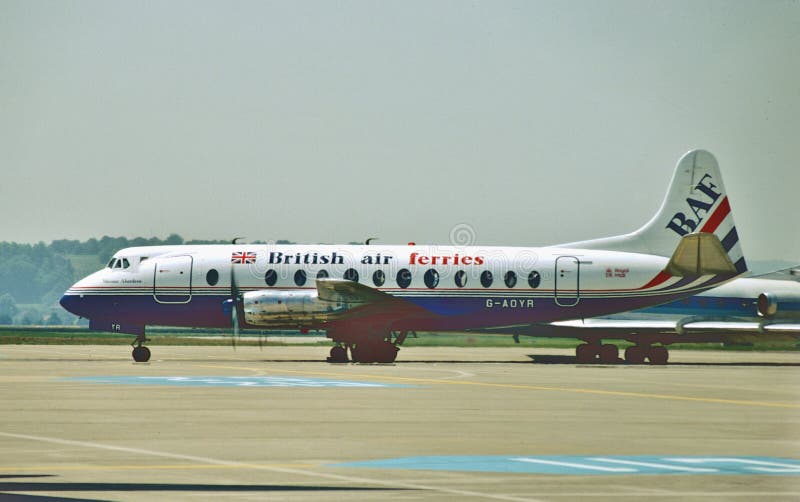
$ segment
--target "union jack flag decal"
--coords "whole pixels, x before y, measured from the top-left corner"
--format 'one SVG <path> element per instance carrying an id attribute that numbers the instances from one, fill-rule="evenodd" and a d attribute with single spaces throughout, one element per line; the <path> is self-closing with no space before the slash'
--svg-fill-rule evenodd
<path id="1" fill-rule="evenodd" d="M 237 264 L 254 264 L 256 261 L 256 253 L 250 252 L 232 252 L 231 262 Z"/>

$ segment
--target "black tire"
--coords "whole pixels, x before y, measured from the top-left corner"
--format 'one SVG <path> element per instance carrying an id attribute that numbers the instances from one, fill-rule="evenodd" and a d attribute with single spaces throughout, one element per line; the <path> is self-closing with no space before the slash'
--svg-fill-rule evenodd
<path id="1" fill-rule="evenodd" d="M 392 344 L 388 342 L 383 342 L 380 346 L 378 350 L 376 350 L 376 362 L 383 363 L 392 363 L 395 361 L 399 348 Z"/>
<path id="2" fill-rule="evenodd" d="M 366 342 L 359 342 L 352 347 L 351 352 L 353 362 L 362 363 L 368 363 L 375 362 L 372 347 L 370 343 Z"/>
<path id="3" fill-rule="evenodd" d="M 590 364 L 595 362 L 596 353 L 595 347 L 589 344 L 581 344 L 576 347 L 576 358 L 578 364 Z"/>
<path id="4" fill-rule="evenodd" d="M 132 352 L 132 356 L 135 362 L 146 362 L 150 360 L 151 354 L 149 348 L 142 346 L 140 347 L 134 347 Z"/>
<path id="5" fill-rule="evenodd" d="M 328 357 L 328 362 L 333 363 L 348 363 L 347 349 L 340 346 L 336 346 L 331 349 L 329 359 Z"/>
<path id="6" fill-rule="evenodd" d="M 625 350 L 625 360 L 628 364 L 632 364 L 639 365 L 644 363 L 645 359 L 645 352 L 643 347 L 637 345 L 629 347 Z"/>
<path id="7" fill-rule="evenodd" d="M 656 347 L 651 347 L 648 355 L 651 365 L 666 365 L 668 360 L 668 351 L 666 347 L 660 346 L 654 346 Z"/>
<path id="8" fill-rule="evenodd" d="M 602 364 L 617 364 L 619 357 L 619 350 L 617 346 L 612 344 L 604 344 L 600 347 L 599 354 L 599 359 Z"/>

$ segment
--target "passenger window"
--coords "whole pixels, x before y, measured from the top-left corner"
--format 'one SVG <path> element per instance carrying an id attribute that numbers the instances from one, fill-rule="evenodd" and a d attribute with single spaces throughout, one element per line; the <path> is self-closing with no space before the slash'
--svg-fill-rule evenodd
<path id="1" fill-rule="evenodd" d="M 373 274 L 372 280 L 373 279 L 374 286 L 378 287 L 382 286 L 385 282 L 385 275 L 383 271 L 381 270 L 376 270 Z"/>
<path id="2" fill-rule="evenodd" d="M 218 271 L 214 269 L 210 269 L 207 273 L 206 278 L 207 282 L 210 286 L 214 286 L 217 284 L 219 279 L 219 275 Z"/>
<path id="3" fill-rule="evenodd" d="M 277 280 L 277 272 L 273 269 L 269 269 L 265 274 L 265 283 L 269 286 L 273 286 L 276 284 Z"/>
<path id="4" fill-rule="evenodd" d="M 455 275 L 455 283 L 457 287 L 462 288 L 466 285 L 467 281 L 467 275 L 465 271 L 463 270 L 459 270 Z"/>
<path id="5" fill-rule="evenodd" d="M 304 285 L 305 284 L 307 279 L 307 275 L 305 271 L 301 269 L 299 269 L 295 272 L 294 276 L 294 280 L 295 284 L 299 287 Z"/>
<path id="6" fill-rule="evenodd" d="M 359 278 L 358 272 L 355 269 L 351 268 L 345 271 L 343 278 L 350 281 L 354 282 L 358 282 Z"/>
<path id="7" fill-rule="evenodd" d="M 316 276 L 317 279 L 326 278 L 330 277 L 329 276 L 328 272 L 326 270 L 322 269 L 320 270 L 319 270 Z"/>
<path id="8" fill-rule="evenodd" d="M 402 269 L 398 271 L 396 276 L 396 280 L 399 287 L 404 289 L 408 287 L 411 283 L 412 279 L 412 275 L 408 269 Z"/>
<path id="9" fill-rule="evenodd" d="M 517 277 L 515 272 L 511 271 L 508 271 L 504 276 L 504 280 L 505 284 L 508 288 L 512 288 L 516 285 L 517 281 Z"/>
<path id="10" fill-rule="evenodd" d="M 540 284 L 540 274 L 536 271 L 531 271 L 528 277 L 528 282 L 530 287 L 535 289 L 536 287 L 537 289 Z"/>
<path id="11" fill-rule="evenodd" d="M 429 289 L 434 289 L 438 284 L 439 280 L 439 276 L 438 272 L 434 269 L 429 269 L 424 276 L 424 281 L 426 285 Z"/>
<path id="12" fill-rule="evenodd" d="M 484 288 L 488 288 L 492 285 L 493 281 L 493 276 L 491 272 L 487 270 L 482 273 L 480 277 L 480 281 L 482 285 Z"/>

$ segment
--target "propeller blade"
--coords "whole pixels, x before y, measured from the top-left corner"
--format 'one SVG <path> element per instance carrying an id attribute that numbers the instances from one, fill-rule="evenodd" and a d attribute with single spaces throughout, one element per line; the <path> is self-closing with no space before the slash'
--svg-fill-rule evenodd
<path id="1" fill-rule="evenodd" d="M 232 341 L 232 346 L 235 351 L 236 348 L 236 342 L 239 335 L 239 308 L 241 299 L 240 292 L 236 279 L 235 270 L 235 264 L 231 263 L 231 289 L 230 296 L 232 303 L 231 316 L 233 328 Z"/>
<path id="2" fill-rule="evenodd" d="M 238 308 L 235 304 L 231 314 L 232 321 L 233 327 L 233 332 L 231 340 L 232 340 L 232 346 L 235 351 L 237 342 L 236 342 L 239 335 L 238 309 Z"/>

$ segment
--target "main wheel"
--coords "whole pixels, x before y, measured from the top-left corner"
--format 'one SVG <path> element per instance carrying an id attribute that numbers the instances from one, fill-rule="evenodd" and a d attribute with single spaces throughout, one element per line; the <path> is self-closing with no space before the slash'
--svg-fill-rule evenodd
<path id="1" fill-rule="evenodd" d="M 637 364 L 635 365 L 643 364 L 645 359 L 645 353 L 642 346 L 637 345 L 629 347 L 625 350 L 625 361 L 629 364 Z"/>
<path id="2" fill-rule="evenodd" d="M 597 353 L 595 346 L 588 344 L 582 344 L 576 347 L 576 358 L 578 364 L 589 364 L 594 363 Z"/>
<path id="3" fill-rule="evenodd" d="M 368 342 L 358 342 L 351 348 L 352 358 L 353 362 L 364 363 L 369 363 L 376 362 L 375 355 L 375 345 Z"/>
<path id="4" fill-rule="evenodd" d="M 599 354 L 599 358 L 601 363 L 606 364 L 616 364 L 618 360 L 619 351 L 617 346 L 612 344 L 604 344 L 600 347 Z"/>
<path id="5" fill-rule="evenodd" d="M 662 346 L 655 346 L 650 348 L 648 356 L 651 364 L 656 365 L 666 365 L 668 360 L 668 351 L 666 347 Z"/>
<path id="6" fill-rule="evenodd" d="M 330 354 L 328 358 L 328 362 L 333 363 L 348 363 L 347 348 L 340 346 L 336 346 L 331 349 Z"/>
<path id="7" fill-rule="evenodd" d="M 376 347 L 375 354 L 375 361 L 381 363 L 391 363 L 395 361 L 397 354 L 399 350 L 394 344 L 387 342 L 383 342 Z"/>

